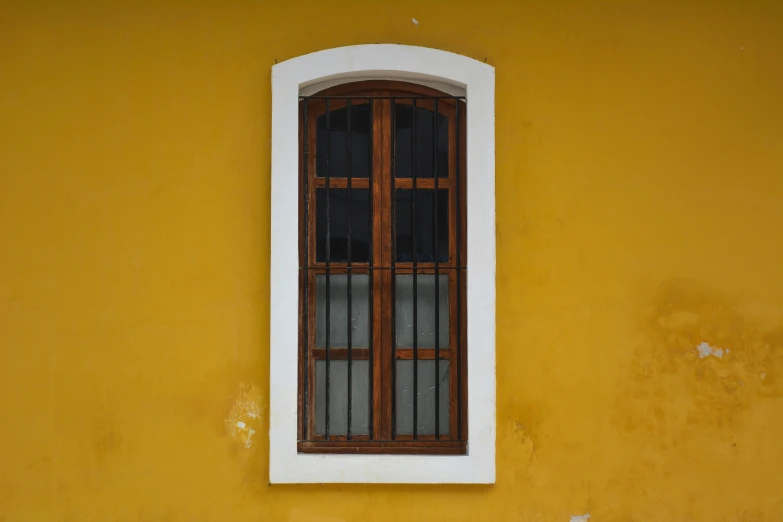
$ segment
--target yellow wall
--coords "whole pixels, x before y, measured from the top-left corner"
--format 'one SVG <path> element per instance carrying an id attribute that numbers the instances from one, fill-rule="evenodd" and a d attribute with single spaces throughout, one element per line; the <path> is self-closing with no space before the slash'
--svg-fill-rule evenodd
<path id="1" fill-rule="evenodd" d="M 350 521 L 385 520 L 507 520 L 568 522 L 570 515 L 591 513 L 591 521 L 783 521 L 783 130 L 783 7 L 780 2 L 450 1 L 375 0 L 327 2 L 26 2 L 5 0 L 0 11 L 0 521 Z M 270 185 L 270 66 L 316 49 L 373 42 L 406 43 L 450 50 L 492 63 L 497 72 L 497 359 L 497 485 L 490 487 L 339 486 L 269 487 L 267 477 Z M 244 418 L 257 431 L 246 450 L 242 433 L 227 432 L 226 419 Z M 700 342 L 727 350 L 723 357 L 696 357 Z"/>

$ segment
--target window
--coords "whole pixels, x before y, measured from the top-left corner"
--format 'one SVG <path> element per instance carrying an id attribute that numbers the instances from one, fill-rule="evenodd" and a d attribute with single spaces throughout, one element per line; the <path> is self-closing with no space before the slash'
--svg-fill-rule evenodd
<path id="1" fill-rule="evenodd" d="M 308 453 L 374 453 L 463 454 L 466 450 L 467 425 L 465 315 L 466 240 L 463 223 L 465 216 L 465 99 L 418 85 L 391 81 L 364 81 L 331 88 L 300 100 L 300 171 L 299 402 L 298 451 Z"/>
<path id="2" fill-rule="evenodd" d="M 269 399 L 269 483 L 473 483 L 494 483 L 495 477 L 495 266 L 494 101 L 494 69 L 485 63 L 444 51 L 410 46 L 380 44 L 352 46 L 325 50 L 284 61 L 272 67 L 271 191 L 270 290 L 269 348 L 270 352 Z M 299 322 L 300 296 L 298 291 L 303 273 L 300 255 L 304 247 L 297 239 L 300 235 L 300 207 L 302 203 L 300 159 L 303 152 L 298 148 L 303 136 L 299 131 L 303 116 L 300 104 L 303 96 L 311 96 L 331 88 L 349 83 L 369 80 L 402 81 L 432 88 L 453 96 L 465 96 L 467 100 L 461 107 L 466 112 L 460 120 L 464 123 L 464 141 L 456 144 L 464 149 L 463 179 L 460 183 L 461 197 L 465 197 L 464 214 L 460 216 L 460 236 L 464 253 L 463 264 L 469 261 L 469 269 L 464 269 L 463 284 L 460 288 L 463 310 L 461 333 L 464 347 L 459 364 L 465 363 L 466 374 L 462 376 L 465 385 L 463 393 L 465 413 L 461 426 L 468 428 L 451 443 L 467 439 L 464 449 L 443 451 L 437 454 L 435 450 L 430 449 L 423 453 L 403 449 L 394 454 L 375 453 L 376 449 L 371 453 L 353 454 L 300 451 L 300 441 L 317 442 L 315 425 L 305 440 L 302 430 L 303 415 L 299 383 L 303 377 L 299 372 L 305 369 L 299 365 L 301 345 Z M 324 311 L 320 317 L 324 324 L 322 342 L 330 341 L 330 362 L 335 362 L 334 376 L 330 367 L 330 388 L 333 375 L 336 382 L 345 381 L 339 373 L 347 369 L 347 363 L 333 357 L 339 348 L 351 354 L 352 364 L 367 365 L 367 389 L 371 385 L 370 381 L 384 378 L 370 371 L 370 346 L 357 347 L 356 342 L 381 343 L 381 337 L 391 338 L 392 334 L 374 331 L 385 325 L 387 329 L 396 322 L 387 317 L 377 321 L 368 319 L 366 334 L 352 330 L 358 341 L 352 340 L 351 352 L 347 349 L 347 332 L 331 331 L 332 317 L 332 290 L 345 296 L 344 306 L 335 303 L 335 323 L 341 313 L 351 318 L 364 300 L 370 307 L 370 313 L 378 313 L 375 297 L 380 293 L 382 301 L 391 291 L 398 292 L 398 287 L 391 285 L 391 267 L 379 269 L 381 265 L 374 264 L 372 272 L 382 274 L 380 281 L 371 278 L 369 263 L 372 256 L 383 255 L 383 249 L 391 249 L 391 224 L 371 220 L 364 241 L 361 235 L 364 231 L 354 226 L 355 213 L 364 212 L 379 215 L 375 206 L 381 197 L 381 215 L 391 219 L 391 209 L 408 208 L 414 193 L 402 193 L 406 188 L 397 182 L 411 183 L 413 178 L 393 177 L 378 170 L 393 168 L 390 162 L 381 162 L 374 158 L 372 171 L 367 173 L 367 178 L 358 177 L 366 160 L 359 149 L 363 138 L 354 136 L 354 130 L 360 131 L 362 123 L 354 123 L 354 118 L 361 118 L 362 103 L 352 101 L 351 118 L 352 131 L 350 164 L 352 169 L 351 202 L 351 243 L 347 242 L 347 231 L 343 228 L 344 243 L 337 241 L 340 236 L 335 234 L 335 243 L 329 237 L 330 276 L 341 276 L 330 272 L 346 261 L 333 260 L 333 256 L 347 256 L 347 247 L 351 244 L 352 280 L 348 286 L 347 277 L 331 279 L 327 301 L 325 284 L 322 289 Z M 413 246 L 416 245 L 417 266 L 420 270 L 417 281 L 417 297 L 426 284 L 433 303 L 435 292 L 434 273 L 428 274 L 421 272 L 420 263 L 433 263 L 436 257 L 440 259 L 441 249 L 426 251 L 430 238 L 417 233 L 415 240 L 412 233 L 400 234 L 401 256 L 407 252 L 411 259 L 395 259 L 395 275 L 413 276 L 405 273 L 397 274 L 403 263 L 413 263 Z M 377 149 L 374 145 L 384 131 L 392 128 L 392 112 L 388 116 L 384 127 L 383 113 L 378 117 L 377 111 L 381 111 L 384 103 L 375 100 L 366 103 L 368 112 L 372 104 L 372 127 L 367 138 L 367 155 L 372 144 L 374 154 Z M 344 118 L 346 131 L 332 130 L 332 103 L 330 100 L 330 170 L 341 164 L 343 169 L 347 168 L 349 156 L 331 158 L 331 136 L 338 144 L 342 138 L 339 132 L 347 132 L 347 101 L 344 114 L 335 114 L 335 124 Z M 438 179 L 438 191 L 444 178 L 425 178 L 418 175 L 427 169 L 428 157 L 422 156 L 423 165 L 415 164 L 418 189 L 425 189 L 424 183 L 430 183 L 434 194 L 434 179 Z M 341 227 L 347 227 L 347 192 L 342 192 L 343 216 L 330 223 L 339 231 Z M 424 350 L 435 350 L 445 335 L 452 342 L 452 333 L 442 334 L 439 329 L 437 345 L 431 344 L 432 349 L 417 344 L 417 356 L 422 356 L 423 363 L 434 364 L 423 358 Z M 370 407 L 368 397 L 367 416 L 374 415 L 367 429 L 375 429 L 379 421 L 383 430 L 383 417 L 377 417 L 375 408 Z M 355 385 L 352 372 L 351 390 L 352 398 L 362 395 L 362 381 L 359 377 Z M 423 445 L 434 441 L 424 439 L 434 427 L 423 430 L 417 429 L 417 444 Z M 412 304 L 412 278 L 401 281 L 399 293 L 409 293 Z M 365 280 L 354 280 L 361 272 L 357 256 L 363 257 L 366 248 Z M 331 432 L 329 444 L 355 444 L 352 427 L 352 441 L 340 441 L 333 438 L 347 435 Z M 425 213 L 417 191 L 416 212 L 408 215 L 418 221 L 420 212 L 429 215 L 429 209 Z M 351 410 L 351 426 L 356 426 L 357 437 L 361 434 L 361 423 L 353 424 L 362 413 Z M 436 157 L 439 172 L 443 161 L 448 162 L 448 169 L 456 168 L 456 159 Z M 450 427 L 447 437 L 452 437 L 451 423 L 453 410 L 449 410 L 449 418 L 440 418 L 437 423 Z M 309 288 L 316 307 L 319 282 L 315 281 Z M 434 375 L 431 369 L 417 368 L 417 376 Z M 361 198 L 361 183 L 365 183 L 368 199 L 364 203 Z M 309 329 L 315 326 L 319 318 L 309 313 Z M 308 142 L 313 134 L 317 150 L 317 129 L 308 129 Z M 358 354 L 362 348 L 367 349 L 367 362 L 363 363 Z M 448 208 L 447 222 L 455 218 L 457 209 Z M 317 246 L 308 244 L 308 255 L 318 255 Z M 383 190 L 383 194 L 369 193 L 371 174 L 374 190 Z M 392 179 L 401 198 L 392 198 Z M 438 198 L 430 197 L 433 212 L 436 199 L 439 212 L 442 206 Z M 325 176 L 314 176 L 314 183 L 327 183 Z M 443 248 L 456 249 L 456 237 Z M 325 302 L 330 302 L 329 322 L 326 321 Z M 439 428 L 440 442 L 445 447 L 448 443 Z M 389 350 L 380 352 L 388 357 L 382 361 L 390 365 Z M 451 308 L 455 302 L 448 293 L 445 297 Z M 387 314 L 397 313 L 396 307 L 386 307 Z M 414 316 L 411 304 L 407 309 L 411 320 Z M 407 160 L 395 159 L 395 168 Z M 410 230 L 410 222 L 405 229 L 400 222 L 399 231 Z M 433 278 L 429 282 L 421 283 L 426 275 Z M 438 364 L 450 359 L 455 354 L 449 354 L 449 359 L 440 358 Z M 397 429 L 398 440 L 406 434 Z M 347 288 L 351 288 L 351 300 L 347 299 Z M 317 225 L 312 225 L 308 232 L 315 226 L 315 240 L 318 234 Z M 347 423 L 347 410 L 340 422 Z M 354 92 L 348 96 L 359 98 L 361 94 Z M 450 267 L 445 261 L 438 270 Z M 420 306 L 417 299 L 417 328 Z M 329 192 L 330 213 L 333 192 Z M 413 365 L 407 359 L 398 364 Z M 419 257 L 432 255 L 428 262 Z M 308 221 L 317 218 L 308 212 Z M 437 245 L 441 244 L 440 225 Z M 389 212 L 383 212 L 384 200 Z M 421 304 L 422 311 L 432 310 Z M 443 291 L 438 282 L 437 294 Z M 359 334 L 366 335 L 366 340 L 358 338 Z M 450 379 L 452 370 L 450 362 L 448 369 Z M 327 323 L 330 329 L 328 336 L 325 330 Z M 438 393 L 444 395 L 448 392 L 439 389 Z M 399 140 L 403 132 L 397 128 Z M 325 263 L 326 253 L 324 244 L 323 258 Z M 339 195 L 333 200 L 339 205 Z M 390 408 L 389 400 L 382 403 Z M 379 290 L 375 284 L 385 285 Z M 438 114 L 442 113 L 440 100 Z M 428 108 L 421 106 L 422 114 Z M 405 91 L 409 101 L 412 96 Z M 318 379 L 318 367 L 314 376 Z M 330 412 L 330 424 L 334 421 Z M 389 185 L 382 186 L 385 179 Z M 373 430 L 372 437 L 378 436 Z M 309 168 L 319 169 L 316 165 Z M 308 104 L 308 122 L 310 109 Z M 323 379 L 325 389 L 325 371 Z M 412 442 L 412 433 L 408 434 Z"/>

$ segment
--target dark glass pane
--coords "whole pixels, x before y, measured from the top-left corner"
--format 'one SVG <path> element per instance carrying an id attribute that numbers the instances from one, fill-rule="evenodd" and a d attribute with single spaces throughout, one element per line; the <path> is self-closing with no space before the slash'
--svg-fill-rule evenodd
<path id="1" fill-rule="evenodd" d="M 417 366 L 417 435 L 431 435 L 435 433 L 435 406 L 436 366 L 434 360 L 419 360 Z M 396 381 L 395 386 L 396 408 L 396 434 L 409 435 L 413 433 L 413 360 L 396 360 Z M 446 436 L 449 432 L 449 361 L 441 359 L 437 368 L 440 374 L 437 383 L 439 387 L 439 405 L 437 409 L 439 416 L 439 433 Z"/>
<path id="2" fill-rule="evenodd" d="M 411 165 L 412 147 L 412 133 L 413 111 L 412 105 L 397 103 L 395 107 L 395 125 L 396 131 L 395 154 L 395 167 L 396 177 L 405 178 L 412 177 Z M 416 178 L 433 178 L 434 167 L 433 160 L 433 117 L 434 111 L 416 107 Z M 448 117 L 439 113 L 437 117 L 438 133 L 438 157 L 437 161 L 438 177 L 448 177 Z"/>
<path id="3" fill-rule="evenodd" d="M 330 304 L 329 317 L 329 347 L 334 348 L 346 348 L 348 344 L 348 274 L 329 274 L 329 300 Z M 352 274 L 351 281 L 351 342 L 352 348 L 368 347 L 370 334 L 369 316 L 370 304 L 370 276 L 366 274 Z M 325 347 L 326 341 L 326 275 L 316 275 L 316 347 L 321 348 Z"/>
<path id="4" fill-rule="evenodd" d="M 357 178 L 368 178 L 371 166 L 371 145 L 370 140 L 371 116 L 368 102 L 357 106 L 354 101 L 351 110 L 351 133 L 352 167 L 351 176 Z M 330 111 L 330 177 L 348 177 L 348 122 L 347 107 Z M 321 177 L 326 177 L 326 114 L 317 117 L 316 162 L 316 176 Z"/>
<path id="5" fill-rule="evenodd" d="M 359 189 L 353 188 L 351 192 L 351 233 L 352 262 L 368 262 L 371 239 L 370 194 L 369 189 Z M 330 262 L 348 262 L 348 189 L 330 188 L 329 192 L 330 226 Z M 327 208 L 326 193 L 327 189 L 320 188 L 316 190 L 316 260 L 323 263 L 326 259 L 326 248 Z"/>
<path id="6" fill-rule="evenodd" d="M 434 262 L 433 242 L 435 230 L 434 225 L 434 190 L 426 189 L 416 189 L 416 249 L 418 262 Z M 411 204 L 413 189 L 398 189 L 395 196 L 396 202 L 395 216 L 396 224 L 396 261 L 401 262 L 410 262 L 413 258 L 413 234 L 411 214 Z M 449 239 L 448 216 L 448 189 L 438 189 L 438 262 L 446 262 L 448 258 Z"/>
<path id="7" fill-rule="evenodd" d="M 330 396 L 329 401 L 329 429 L 330 435 L 347 435 L 347 404 L 348 396 L 347 391 L 348 361 L 344 360 L 329 361 L 330 374 L 329 379 Z M 367 360 L 356 360 L 351 362 L 351 433 L 357 435 L 367 435 L 369 431 L 369 364 Z M 326 361 L 318 359 L 315 363 L 316 368 L 315 387 L 315 430 L 317 434 L 325 434 L 325 421 Z"/>

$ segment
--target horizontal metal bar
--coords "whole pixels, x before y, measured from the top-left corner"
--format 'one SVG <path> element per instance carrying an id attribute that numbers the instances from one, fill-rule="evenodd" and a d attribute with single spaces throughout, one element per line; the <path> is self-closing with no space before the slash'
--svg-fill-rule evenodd
<path id="1" fill-rule="evenodd" d="M 346 440 L 345 435 L 334 435 L 332 440 L 325 440 L 321 434 L 320 438 L 301 440 L 296 442 L 311 442 L 315 443 L 324 442 L 328 442 L 330 446 L 337 448 L 344 446 L 360 445 L 364 444 L 372 446 L 391 443 L 395 446 L 437 446 L 448 447 L 459 442 L 467 442 L 467 439 L 447 439 L 435 440 L 435 435 L 419 435 L 420 440 L 414 441 L 410 435 L 400 435 L 400 437 L 408 437 L 399 439 L 369 439 L 367 435 L 355 435 L 356 440 Z"/>
<path id="2" fill-rule="evenodd" d="M 329 267 L 333 273 L 340 273 L 340 271 L 351 271 L 364 272 L 372 270 L 393 270 L 412 271 L 414 268 L 410 266 L 410 262 L 398 264 L 396 267 L 388 267 L 370 266 L 365 263 L 359 264 L 355 263 L 349 267 L 344 263 L 338 263 L 332 262 Z M 434 270 L 434 263 L 430 262 L 418 262 L 416 269 L 418 271 Z M 327 267 L 323 264 L 321 265 L 315 265 L 307 267 L 299 267 L 299 270 L 325 271 Z M 438 268 L 442 270 L 467 270 L 467 267 L 452 266 L 439 264 Z"/>
<path id="3" fill-rule="evenodd" d="M 364 347 L 353 347 L 350 349 L 338 347 L 330 347 L 330 360 L 347 360 L 350 352 L 352 359 L 358 360 L 368 360 L 371 352 L 370 348 Z M 401 346 L 396 349 L 395 359 L 400 360 L 411 360 L 413 356 L 412 347 Z M 424 348 L 418 347 L 418 358 L 425 360 L 436 360 L 436 348 Z M 321 347 L 310 348 L 314 359 L 321 360 L 325 360 L 325 348 Z M 452 349 L 441 348 L 438 358 L 444 360 L 450 359 L 452 355 Z"/>
<path id="4" fill-rule="evenodd" d="M 453 99 L 467 101 L 467 97 L 462 96 L 442 95 L 436 96 L 412 95 L 408 96 L 362 96 L 358 95 L 346 96 L 319 96 L 300 96 L 299 100 L 334 100 L 347 99 L 365 99 L 369 100 L 380 99 L 405 100 L 412 99 Z"/>

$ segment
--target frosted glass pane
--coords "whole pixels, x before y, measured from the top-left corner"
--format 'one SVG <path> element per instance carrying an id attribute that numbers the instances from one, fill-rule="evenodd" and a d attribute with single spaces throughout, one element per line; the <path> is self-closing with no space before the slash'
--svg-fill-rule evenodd
<path id="1" fill-rule="evenodd" d="M 417 410 L 418 425 L 417 434 L 422 435 L 435 434 L 435 391 L 436 381 L 435 376 L 436 366 L 434 360 L 419 360 L 417 367 L 417 391 L 418 395 Z M 396 434 L 412 434 L 413 430 L 413 360 L 396 360 L 396 371 L 395 395 L 396 403 Z M 439 418 L 439 434 L 444 435 L 449 434 L 449 360 L 440 360 L 439 364 L 440 376 L 438 380 L 440 397 Z"/>
<path id="2" fill-rule="evenodd" d="M 417 278 L 417 324 L 418 330 L 417 347 L 422 348 L 435 348 L 435 276 L 419 274 Z M 396 347 L 401 348 L 413 347 L 413 275 L 398 275 L 396 287 Z M 439 274 L 439 342 L 440 348 L 448 348 L 449 340 L 448 275 Z"/>
<path id="3" fill-rule="evenodd" d="M 330 309 L 329 313 L 330 333 L 330 348 L 346 348 L 348 339 L 347 274 L 332 274 L 330 278 Z M 369 346 L 369 294 L 370 276 L 365 274 L 354 274 L 351 278 L 352 299 L 351 322 L 352 348 L 365 348 Z M 317 275 L 316 280 L 316 347 L 323 348 L 326 343 L 326 275 Z"/>
<path id="4" fill-rule="evenodd" d="M 348 360 L 330 361 L 330 396 L 329 401 L 330 435 L 347 435 L 347 427 L 348 395 L 347 390 Z M 365 435 L 369 433 L 369 403 L 368 370 L 369 364 L 367 360 L 360 360 L 351 362 L 352 372 L 351 433 L 357 435 Z M 316 363 L 315 400 L 316 411 L 315 422 L 315 428 L 316 434 L 325 434 L 325 419 L 326 361 L 317 359 Z"/>

